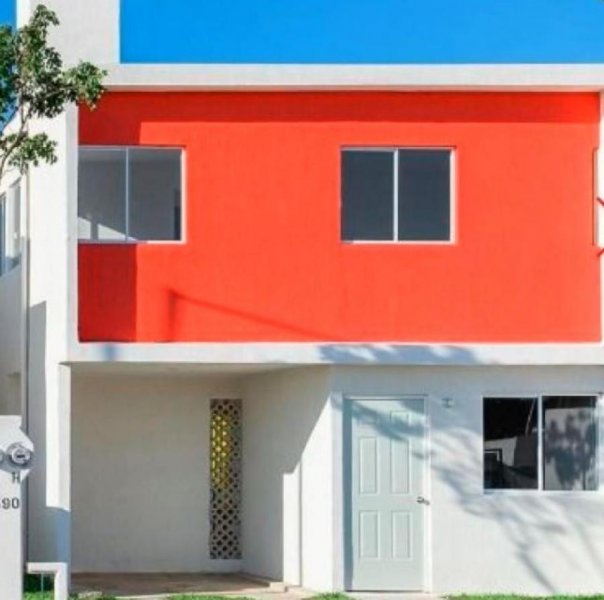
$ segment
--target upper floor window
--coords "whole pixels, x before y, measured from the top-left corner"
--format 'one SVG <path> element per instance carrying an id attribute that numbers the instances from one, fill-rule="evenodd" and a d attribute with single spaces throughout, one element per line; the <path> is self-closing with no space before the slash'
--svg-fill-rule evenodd
<path id="1" fill-rule="evenodd" d="M 450 241 L 452 237 L 451 228 L 452 187 L 451 182 L 452 151 L 448 149 L 387 148 L 371 149 L 343 149 L 341 166 L 342 198 L 341 206 L 342 240 L 348 241 L 435 242 Z"/>
<path id="2" fill-rule="evenodd" d="M 598 424 L 596 396 L 566 396 L 550 396 L 494 398 L 485 398 L 483 415 L 484 429 L 484 489 L 513 489 L 557 491 L 568 490 L 598 490 L 597 456 Z"/>
<path id="3" fill-rule="evenodd" d="M 138 147 L 81 147 L 79 151 L 78 218 L 78 238 L 84 241 L 132 242 L 137 241 L 176 241 L 182 238 L 182 153 L 181 149 Z"/>
<path id="4" fill-rule="evenodd" d="M 8 272 L 20 264 L 21 254 L 21 234 L 20 230 L 21 226 L 21 192 L 20 183 L 16 183 L 0 196 L 0 275 Z"/>

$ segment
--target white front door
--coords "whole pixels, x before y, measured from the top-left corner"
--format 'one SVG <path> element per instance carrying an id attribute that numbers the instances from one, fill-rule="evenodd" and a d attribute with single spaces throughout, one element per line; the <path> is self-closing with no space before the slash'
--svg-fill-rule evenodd
<path id="1" fill-rule="evenodd" d="M 425 513 L 428 501 L 425 497 L 424 479 L 426 446 L 425 437 L 425 409 L 423 397 L 395 399 L 346 399 L 345 404 L 346 443 L 345 447 L 346 463 L 345 474 L 346 522 L 347 588 L 353 590 L 390 591 L 418 591 L 424 589 L 424 531 Z"/>

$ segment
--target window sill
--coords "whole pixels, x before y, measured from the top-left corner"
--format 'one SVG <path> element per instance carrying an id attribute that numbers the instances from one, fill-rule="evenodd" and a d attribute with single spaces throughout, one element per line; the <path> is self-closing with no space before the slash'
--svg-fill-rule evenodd
<path id="1" fill-rule="evenodd" d="M 527 489 L 520 489 L 516 490 L 512 489 L 505 489 L 483 490 L 482 493 L 483 496 L 501 497 L 510 496 L 528 496 L 532 497 L 549 496 L 585 496 L 601 494 L 604 490 L 604 489 L 586 490 L 549 490 Z"/>
<path id="2" fill-rule="evenodd" d="M 78 239 L 78 245 L 89 245 L 110 246 L 123 245 L 127 246 L 144 245 L 184 245 L 186 240 L 86 240 Z"/>
<path id="3" fill-rule="evenodd" d="M 340 243 L 344 245 L 357 245 L 361 246 L 374 245 L 384 246 L 382 245 L 403 246 L 453 246 L 457 245 L 457 240 L 419 240 L 415 241 L 403 240 L 340 240 Z"/>

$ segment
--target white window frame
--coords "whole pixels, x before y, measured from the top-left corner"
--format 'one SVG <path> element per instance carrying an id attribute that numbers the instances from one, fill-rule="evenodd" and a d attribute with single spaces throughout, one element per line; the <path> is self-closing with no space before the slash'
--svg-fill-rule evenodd
<path id="1" fill-rule="evenodd" d="M 83 144 L 78 147 L 78 177 L 79 175 L 79 154 L 81 149 L 101 151 L 125 151 L 125 206 L 125 223 L 126 231 L 129 232 L 129 223 L 130 171 L 129 154 L 130 150 L 176 150 L 181 153 L 180 158 L 181 179 L 180 184 L 180 240 L 137 240 L 126 235 L 123 239 L 109 239 L 93 240 L 78 238 L 78 244 L 107 245 L 181 245 L 187 242 L 186 213 L 186 163 L 186 148 L 179 146 L 137 145 L 89 145 Z"/>
<path id="2" fill-rule="evenodd" d="M 0 226 L 2 229 L 2 236 L 0 239 L 0 277 L 4 276 L 12 271 L 20 265 L 22 253 L 21 230 L 22 199 L 23 195 L 23 191 L 21 187 L 21 179 L 17 179 L 4 190 L 0 194 Z M 17 190 L 19 190 L 19 195 L 16 194 Z"/>
<path id="3" fill-rule="evenodd" d="M 457 209 L 457 148 L 453 146 L 365 146 L 350 145 L 352 146 L 341 146 L 340 152 L 340 242 L 344 244 L 363 245 L 443 245 L 447 246 L 457 244 L 457 225 L 456 221 Z M 398 201 L 399 179 L 398 170 L 399 152 L 407 150 L 446 151 L 450 152 L 450 187 L 449 210 L 449 240 L 398 240 Z M 394 207 L 393 214 L 393 240 L 344 240 L 342 234 L 342 220 L 341 216 L 343 211 L 342 176 L 342 155 L 347 151 L 392 153 L 394 158 L 393 163 L 393 203 Z"/>
<path id="4" fill-rule="evenodd" d="M 481 482 L 483 495 L 532 495 L 536 494 L 543 495 L 581 495 L 602 493 L 604 489 L 604 444 L 600 444 L 604 437 L 604 392 L 578 392 L 554 391 L 552 392 L 540 392 L 483 394 L 481 398 Z M 595 453 L 597 481 L 596 490 L 547 490 L 543 488 L 543 409 L 543 400 L 547 397 L 595 397 L 596 447 Z M 485 446 L 484 423 L 484 407 L 486 399 L 537 399 L 537 488 L 533 489 L 526 488 L 522 489 L 486 488 L 484 480 L 484 460 Z"/>
<path id="5" fill-rule="evenodd" d="M 1 277 L 8 273 L 7 264 L 7 235 L 8 231 L 7 216 L 7 210 L 8 190 L 0 194 L 0 235 L 1 233 L 0 242 L 0 277 Z"/>

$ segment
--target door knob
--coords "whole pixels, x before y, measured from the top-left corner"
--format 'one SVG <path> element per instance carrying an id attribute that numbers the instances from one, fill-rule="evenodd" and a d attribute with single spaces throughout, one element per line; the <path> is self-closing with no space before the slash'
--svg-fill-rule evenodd
<path id="1" fill-rule="evenodd" d="M 418 496 L 417 499 L 417 503 L 429 505 L 429 501 L 425 498 L 422 496 Z"/>

